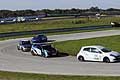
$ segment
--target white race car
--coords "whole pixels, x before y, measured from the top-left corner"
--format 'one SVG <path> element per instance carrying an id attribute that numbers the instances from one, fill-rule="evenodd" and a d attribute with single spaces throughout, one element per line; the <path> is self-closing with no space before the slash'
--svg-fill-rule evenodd
<path id="1" fill-rule="evenodd" d="M 17 47 L 18 50 L 22 50 L 23 52 L 28 51 L 32 50 L 31 49 L 32 44 L 31 44 L 30 40 L 20 40 L 17 46 Z"/>
<path id="2" fill-rule="evenodd" d="M 77 55 L 77 59 L 80 61 L 86 61 L 84 60 L 91 61 L 98 61 L 107 62 L 105 63 L 120 61 L 120 53 L 114 51 L 110 51 L 112 50 L 106 48 L 102 46 L 96 46 L 98 45 L 94 46 L 86 46 L 82 47 L 78 54 Z"/>
<path id="3" fill-rule="evenodd" d="M 39 44 L 33 44 L 31 48 L 31 54 L 35 56 L 37 56 L 35 55 L 41 56 L 46 58 L 50 56 L 57 56 L 57 50 L 49 44 L 46 44 L 43 43 Z"/>

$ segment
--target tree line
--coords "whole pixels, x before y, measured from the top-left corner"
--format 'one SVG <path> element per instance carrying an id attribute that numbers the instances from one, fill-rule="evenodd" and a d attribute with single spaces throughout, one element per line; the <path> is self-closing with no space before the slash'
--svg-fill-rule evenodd
<path id="1" fill-rule="evenodd" d="M 47 16 L 64 16 L 79 15 L 83 16 L 90 15 L 95 15 L 97 13 L 108 15 L 120 15 L 120 9 L 111 8 L 107 9 L 101 9 L 97 7 L 92 7 L 88 9 L 78 9 L 74 8 L 68 9 L 55 9 L 53 10 L 49 9 L 35 10 L 29 10 L 31 9 L 27 10 L 18 10 L 14 11 L 10 10 L 0 10 L 0 18 L 12 17 L 25 16 L 37 16 L 43 14 L 45 14 Z"/>

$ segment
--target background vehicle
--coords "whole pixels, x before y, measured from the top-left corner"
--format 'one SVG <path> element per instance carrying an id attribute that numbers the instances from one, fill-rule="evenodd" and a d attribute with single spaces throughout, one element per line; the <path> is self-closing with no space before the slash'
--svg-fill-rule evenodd
<path id="1" fill-rule="evenodd" d="M 111 22 L 112 27 L 120 27 L 120 23 L 116 22 Z"/>
<path id="2" fill-rule="evenodd" d="M 38 43 L 47 42 L 47 36 L 43 35 L 44 34 L 40 34 L 36 36 L 31 39 L 31 42 L 34 43 Z"/>
<path id="3" fill-rule="evenodd" d="M 36 55 L 44 57 L 55 56 L 57 55 L 57 50 L 49 44 L 41 43 L 43 44 L 33 44 L 31 49 L 31 53 L 32 55 Z"/>
<path id="4" fill-rule="evenodd" d="M 32 50 L 31 49 L 32 44 L 31 44 L 30 40 L 20 40 L 17 46 L 17 47 L 18 50 L 22 50 L 23 52 L 28 51 Z"/>
<path id="5" fill-rule="evenodd" d="M 110 50 L 102 46 L 84 46 L 84 48 L 83 46 L 77 55 L 77 59 L 80 61 L 86 61 L 84 60 L 93 61 L 97 61 L 108 62 L 106 63 L 118 61 L 120 60 L 120 53 L 113 51 Z"/>

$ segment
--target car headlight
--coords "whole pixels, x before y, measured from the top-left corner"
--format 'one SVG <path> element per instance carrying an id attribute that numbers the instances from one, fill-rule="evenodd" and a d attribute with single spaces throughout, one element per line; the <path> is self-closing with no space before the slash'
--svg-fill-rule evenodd
<path id="1" fill-rule="evenodd" d="M 111 54 L 110 55 L 110 56 L 115 57 L 117 57 L 115 55 Z"/>

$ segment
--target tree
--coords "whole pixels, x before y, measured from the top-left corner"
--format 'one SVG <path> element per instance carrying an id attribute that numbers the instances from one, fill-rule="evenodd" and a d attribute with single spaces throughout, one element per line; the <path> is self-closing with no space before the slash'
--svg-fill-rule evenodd
<path id="1" fill-rule="evenodd" d="M 91 7 L 89 10 L 92 12 L 99 12 L 101 10 L 97 7 Z"/>

